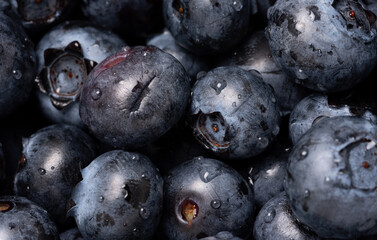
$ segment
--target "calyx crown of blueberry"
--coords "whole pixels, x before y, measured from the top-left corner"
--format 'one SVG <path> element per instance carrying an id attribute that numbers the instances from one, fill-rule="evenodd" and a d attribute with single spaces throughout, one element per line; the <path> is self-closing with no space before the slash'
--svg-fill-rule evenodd
<path id="1" fill-rule="evenodd" d="M 49 95 L 52 103 L 57 109 L 61 109 L 67 106 L 71 103 L 77 100 L 80 96 L 82 87 L 89 72 L 98 64 L 94 61 L 84 58 L 81 46 L 78 41 L 73 41 L 67 45 L 64 49 L 49 48 L 44 51 L 44 67 L 38 75 L 35 80 L 40 91 L 45 94 Z M 60 89 L 59 84 L 59 77 L 62 72 L 66 74 L 69 77 L 64 79 L 65 84 L 76 84 L 74 91 L 70 91 L 67 89 Z M 70 64 L 64 64 L 62 71 L 55 74 L 54 67 L 59 66 L 59 61 L 66 61 L 70 61 Z M 82 75 L 78 72 L 76 76 L 70 71 L 66 69 L 76 68 L 75 70 L 81 71 Z M 76 64 L 76 66 L 72 66 L 72 64 Z"/>

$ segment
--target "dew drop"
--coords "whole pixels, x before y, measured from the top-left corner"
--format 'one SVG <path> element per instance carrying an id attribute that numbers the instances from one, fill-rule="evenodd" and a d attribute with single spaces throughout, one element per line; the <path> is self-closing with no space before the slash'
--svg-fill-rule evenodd
<path id="1" fill-rule="evenodd" d="M 209 173 L 207 172 L 205 172 L 203 176 L 204 181 L 207 182 L 208 182 L 208 177 Z"/>
<path id="2" fill-rule="evenodd" d="M 30 185 L 26 186 L 26 190 L 29 191 L 30 190 L 30 186 L 28 186 Z"/>
<path id="3" fill-rule="evenodd" d="M 136 158 L 136 156 L 134 154 L 132 157 L 132 160 L 135 160 Z"/>
<path id="4" fill-rule="evenodd" d="M 325 182 L 330 182 L 331 178 L 330 180 L 330 177 L 326 176 L 325 178 Z"/>
<path id="5" fill-rule="evenodd" d="M 147 56 L 147 55 L 146 51 L 143 55 L 143 56 Z"/>
<path id="6" fill-rule="evenodd" d="M 45 175 L 46 174 L 46 170 L 42 168 L 39 168 L 38 171 L 41 175 Z"/>
<path id="7" fill-rule="evenodd" d="M 54 170 L 56 168 L 53 166 L 51 166 L 51 170 Z"/>
<path id="8" fill-rule="evenodd" d="M 234 9 L 237 11 L 241 11 L 243 7 L 242 3 L 237 1 L 234 1 L 233 4 Z"/>
<path id="9" fill-rule="evenodd" d="M 93 100 L 97 100 L 101 97 L 102 93 L 100 89 L 99 88 L 95 88 L 91 93 L 91 96 Z"/>
<path id="10" fill-rule="evenodd" d="M 241 99 L 242 97 L 242 95 L 240 94 L 238 94 L 238 99 Z"/>
<path id="11" fill-rule="evenodd" d="M 310 196 L 310 191 L 307 189 L 305 189 L 304 193 L 304 197 L 307 198 Z"/>
<path id="12" fill-rule="evenodd" d="M 139 214 L 141 218 L 146 220 L 147 219 L 149 218 L 150 214 L 150 213 L 147 209 L 143 208 L 140 208 L 139 213 Z"/>
<path id="13" fill-rule="evenodd" d="M 210 171 L 203 170 L 199 173 L 201 180 L 205 183 L 207 183 L 211 181 L 216 177 L 218 176 L 219 172 L 214 170 L 209 172 Z"/>
<path id="14" fill-rule="evenodd" d="M 252 185 L 253 187 L 254 183 L 251 177 L 248 177 L 248 180 L 251 186 Z"/>
<path id="15" fill-rule="evenodd" d="M 249 171 L 248 172 L 248 173 L 250 177 L 253 171 L 253 167 L 250 167 Z"/>
<path id="16" fill-rule="evenodd" d="M 233 102 L 232 105 L 234 107 L 238 106 L 237 105 L 236 102 Z"/>
<path id="17" fill-rule="evenodd" d="M 272 222 L 273 220 L 276 215 L 276 213 L 275 208 L 274 210 L 273 208 L 269 210 L 265 216 L 264 219 L 265 222 L 268 223 Z"/>
<path id="18" fill-rule="evenodd" d="M 221 88 L 222 84 L 220 83 L 219 82 L 216 86 L 218 87 L 216 88 Z"/>
<path id="19" fill-rule="evenodd" d="M 135 227 L 133 230 L 133 235 L 136 236 L 138 235 L 138 229 Z"/>
<path id="20" fill-rule="evenodd" d="M 125 191 L 125 194 L 123 198 L 128 201 L 129 199 L 129 195 L 128 191 Z"/>
<path id="21" fill-rule="evenodd" d="M 220 208 L 222 204 L 220 200 L 212 200 L 210 204 L 212 208 L 217 209 L 219 209 Z"/>
<path id="22" fill-rule="evenodd" d="M 300 152 L 300 156 L 299 159 L 302 160 L 306 158 L 308 154 L 308 150 L 304 149 Z"/>
<path id="23" fill-rule="evenodd" d="M 104 200 L 104 197 L 101 195 L 98 200 L 101 204 Z"/>
<path id="24" fill-rule="evenodd" d="M 13 70 L 12 73 L 14 78 L 18 80 L 22 77 L 22 74 L 20 70 Z"/>

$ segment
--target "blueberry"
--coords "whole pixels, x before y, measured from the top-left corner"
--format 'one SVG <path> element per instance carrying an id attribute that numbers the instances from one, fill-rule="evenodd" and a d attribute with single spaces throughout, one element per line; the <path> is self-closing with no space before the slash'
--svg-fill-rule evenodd
<path id="1" fill-rule="evenodd" d="M 376 17 L 372 12 L 365 10 L 360 1 L 345 0 L 325 1 L 296 0 L 290 1 L 279 0 L 268 10 L 268 25 L 266 33 L 273 56 L 290 78 L 296 79 L 296 82 L 316 91 L 327 92 L 335 92 L 350 89 L 368 76 L 376 64 L 377 58 L 377 42 L 376 38 L 377 32 L 375 21 Z"/>
<path id="2" fill-rule="evenodd" d="M 293 211 L 300 221 L 307 225 L 321 237 L 326 238 L 354 238 L 364 235 L 372 235 L 377 233 L 376 223 L 377 219 L 377 210 L 375 203 L 377 199 L 376 182 L 377 173 L 376 169 L 377 141 L 377 125 L 362 118 L 351 116 L 339 116 L 320 121 L 304 134 L 295 145 L 289 157 L 287 178 L 285 182 L 285 188 Z"/>
<path id="3" fill-rule="evenodd" d="M 0 238 L 10 240 L 26 240 L 30 239 L 51 240 L 59 240 L 59 234 L 57 228 L 45 210 L 36 204 L 23 197 L 7 196 L 2 196 L 0 199 Z"/>
<path id="4" fill-rule="evenodd" d="M 163 183 L 162 177 L 149 159 L 144 155 L 137 153 L 132 153 L 119 150 L 114 150 L 103 154 L 98 157 L 87 167 L 83 169 L 82 173 L 83 179 L 75 188 L 72 194 L 72 199 L 76 205 L 70 211 L 76 221 L 78 228 L 85 239 L 151 239 L 158 225 L 162 211 Z"/>
<path id="5" fill-rule="evenodd" d="M 293 214 L 287 197 L 284 191 L 267 202 L 260 211 L 256 219 L 254 226 L 254 230 L 253 234 L 255 240 L 273 240 L 277 239 L 286 240 L 290 240 L 294 239 L 301 240 L 319 240 L 320 238 L 314 233 L 308 229 L 297 220 Z"/>
<path id="6" fill-rule="evenodd" d="M 252 161 L 251 167 L 249 169 L 249 182 L 253 185 L 254 193 L 255 204 L 258 209 L 262 208 L 270 199 L 276 196 L 280 193 L 284 191 L 284 179 L 286 175 L 286 167 L 288 159 L 289 154 L 289 150 L 283 148 L 278 144 L 274 144 L 265 152 Z"/>
<path id="7" fill-rule="evenodd" d="M 163 0 L 163 11 L 165 24 L 179 44 L 190 51 L 202 55 L 223 52 L 230 49 L 242 40 L 248 30 L 249 24 L 249 18 L 251 9 L 249 0 L 233 0 L 235 1 L 221 0 L 206 1 L 198 0 Z"/>
<path id="8" fill-rule="evenodd" d="M 82 87 L 87 77 L 87 75 L 95 65 L 103 60 L 108 56 L 121 49 L 125 45 L 124 41 L 114 34 L 95 27 L 86 22 L 76 21 L 71 22 L 66 22 L 54 28 L 44 35 L 37 45 L 36 49 L 39 65 L 38 69 L 40 73 L 37 79 L 37 94 L 38 104 L 43 114 L 50 120 L 55 123 L 65 123 L 83 127 L 83 124 L 79 116 L 79 107 L 78 100 L 80 96 Z"/>
<path id="9" fill-rule="evenodd" d="M 31 33 L 40 32 L 44 31 L 68 17 L 68 16 L 72 11 L 76 3 L 76 0 L 48 0 L 50 1 L 38 0 L 33 1 L 27 0 L 10 0 L 11 3 L 14 9 L 20 16 L 22 20 L 22 24 L 27 31 Z"/>
<path id="10" fill-rule="evenodd" d="M 198 239 L 210 236 L 213 236 L 222 231 L 227 231 L 238 237 L 247 238 L 251 233 L 254 210 L 254 202 L 252 190 L 247 183 L 238 172 L 227 165 L 217 160 L 208 158 L 198 157 L 181 164 L 170 171 L 165 178 L 164 187 L 164 215 L 161 223 L 161 227 L 167 239 Z"/>
<path id="11" fill-rule="evenodd" d="M 255 70 L 261 73 L 264 81 L 272 86 L 275 91 L 275 95 L 281 111 L 285 115 L 289 114 L 297 103 L 311 92 L 302 86 L 297 84 L 285 74 L 281 67 L 276 62 L 272 56 L 268 43 L 263 31 L 258 31 L 251 34 L 239 45 L 228 54 L 224 55 L 224 59 L 217 64 L 221 66 L 237 66 L 249 71 Z"/>
<path id="12" fill-rule="evenodd" d="M 151 45 L 155 46 L 168 53 L 172 55 L 182 64 L 189 75 L 194 78 L 198 72 L 209 69 L 209 65 L 206 60 L 191 53 L 186 50 L 177 44 L 175 40 L 169 31 L 165 29 L 163 33 L 155 36 L 147 41 L 147 45 Z"/>
<path id="13" fill-rule="evenodd" d="M 21 24 L 8 16 L 0 8 L 0 53 L 1 57 L 0 62 L 0 119 L 4 118 L 13 112 L 23 104 L 29 100 L 33 84 L 33 80 L 36 74 L 35 67 L 35 57 L 34 46 L 24 31 Z"/>
<path id="14" fill-rule="evenodd" d="M 17 195 L 24 196 L 37 203 L 48 211 L 56 223 L 60 225 L 65 224 L 66 216 L 66 205 L 71 195 L 72 189 L 81 180 L 80 169 L 90 163 L 96 156 L 95 146 L 93 140 L 85 133 L 77 127 L 66 125 L 52 125 L 39 130 L 27 139 L 24 139 L 24 144 L 23 155 L 20 161 L 19 170 L 15 177 L 14 184 L 14 190 Z"/>
<path id="15" fill-rule="evenodd" d="M 108 29 L 116 32 L 126 37 L 144 37 L 149 33 L 154 31 L 154 29 L 158 27 L 162 21 L 161 4 L 161 0 L 88 0 L 83 0 L 81 6 L 83 14 L 94 23 Z"/>
<path id="16" fill-rule="evenodd" d="M 190 79 L 183 67 L 174 57 L 153 46 L 145 47 L 140 46 L 127 48 L 107 58 L 93 69 L 84 85 L 80 101 L 80 115 L 82 120 L 99 140 L 116 147 L 133 148 L 141 147 L 156 140 L 168 131 L 172 126 L 176 124 L 183 114 L 187 104 L 190 93 Z"/>
<path id="17" fill-rule="evenodd" d="M 77 228 L 74 228 L 70 229 L 60 234 L 60 240 L 84 240 L 84 239 L 81 234 Z"/>
<path id="18" fill-rule="evenodd" d="M 351 93 L 343 94 L 334 94 L 328 95 L 319 93 L 315 93 L 305 98 L 298 103 L 290 115 L 289 130 L 289 134 L 293 144 L 296 144 L 300 137 L 315 124 L 324 119 L 336 116 L 356 116 L 364 118 L 377 124 L 377 117 L 371 108 L 367 104 L 362 102 L 360 98 L 355 94 Z"/>
<path id="19" fill-rule="evenodd" d="M 274 94 L 273 89 L 263 81 L 261 75 L 255 71 L 247 71 L 237 67 L 218 67 L 206 73 L 198 74 L 198 79 L 193 88 L 192 93 L 191 114 L 194 119 L 193 124 L 194 134 L 203 145 L 220 156 L 226 158 L 246 158 L 254 156 L 265 150 L 275 138 L 279 132 L 280 116 L 280 112 Z"/>

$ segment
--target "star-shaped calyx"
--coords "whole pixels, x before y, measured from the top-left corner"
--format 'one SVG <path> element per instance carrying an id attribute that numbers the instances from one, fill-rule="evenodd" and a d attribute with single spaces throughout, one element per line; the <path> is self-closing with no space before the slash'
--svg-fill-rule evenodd
<path id="1" fill-rule="evenodd" d="M 78 41 L 73 41 L 67 45 L 64 49 L 49 48 L 44 51 L 44 67 L 37 77 L 36 82 L 40 91 L 45 94 L 49 95 L 52 103 L 57 109 L 61 109 L 73 102 L 79 99 L 83 85 L 87 78 L 87 76 L 97 63 L 88 59 L 84 58 L 81 46 Z"/>

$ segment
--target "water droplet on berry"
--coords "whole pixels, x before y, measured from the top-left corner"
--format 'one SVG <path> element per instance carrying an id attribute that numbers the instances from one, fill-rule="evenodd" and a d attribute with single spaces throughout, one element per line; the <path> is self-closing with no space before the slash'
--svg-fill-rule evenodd
<path id="1" fill-rule="evenodd" d="M 93 91 L 92 89 L 91 96 L 93 100 L 98 100 L 102 95 L 102 93 L 100 89 L 98 88 L 95 88 Z"/>
<path id="2" fill-rule="evenodd" d="M 272 222 L 275 216 L 276 216 L 276 212 L 275 209 L 271 208 L 273 209 L 269 209 L 267 213 L 264 218 L 264 220 L 267 224 L 268 223 Z"/>
<path id="3" fill-rule="evenodd" d="M 18 80 L 22 77 L 22 74 L 20 70 L 13 70 L 12 73 L 14 78 Z"/>
<path id="4" fill-rule="evenodd" d="M 238 94 L 238 99 L 241 99 L 242 97 L 242 95 L 240 94 Z"/>
<path id="5" fill-rule="evenodd" d="M 307 149 L 303 149 L 303 151 L 302 149 L 299 156 L 299 160 L 302 160 L 306 158 L 308 154 L 308 150 Z"/>
<path id="6" fill-rule="evenodd" d="M 304 197 L 307 198 L 310 196 L 310 191 L 307 189 L 305 189 L 304 193 Z"/>
<path id="7" fill-rule="evenodd" d="M 251 177 L 248 177 L 248 180 L 251 186 L 252 185 L 253 187 L 254 183 Z"/>
<path id="8" fill-rule="evenodd" d="M 233 102 L 232 105 L 234 107 L 238 106 L 237 105 L 236 102 Z"/>
<path id="9" fill-rule="evenodd" d="M 325 182 L 330 182 L 331 178 L 330 180 L 330 177 L 326 176 L 325 178 Z"/>
<path id="10" fill-rule="evenodd" d="M 46 174 L 46 170 L 42 168 L 39 168 L 38 171 L 41 175 L 45 175 Z"/>
<path id="11" fill-rule="evenodd" d="M 222 203 L 221 202 L 220 200 L 212 200 L 210 204 L 212 208 L 216 209 L 220 208 Z"/>
<path id="12" fill-rule="evenodd" d="M 101 195 L 98 200 L 98 201 L 102 203 L 104 201 L 104 197 Z"/>
<path id="13" fill-rule="evenodd" d="M 234 1 L 233 4 L 234 9 L 237 11 L 241 11 L 243 7 L 242 3 L 238 1 Z"/>
<path id="14" fill-rule="evenodd" d="M 147 209 L 143 208 L 140 208 L 139 213 L 140 217 L 143 219 L 148 219 L 150 215 L 150 213 Z"/>

